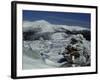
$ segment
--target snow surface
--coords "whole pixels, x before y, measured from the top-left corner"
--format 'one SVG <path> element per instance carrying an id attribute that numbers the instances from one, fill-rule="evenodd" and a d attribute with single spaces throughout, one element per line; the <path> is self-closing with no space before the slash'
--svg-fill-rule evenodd
<path id="1" fill-rule="evenodd" d="M 44 20 L 41 20 L 32 22 L 28 21 L 24 21 L 23 24 L 23 32 L 28 32 L 26 31 L 33 30 L 33 32 L 36 28 L 38 29 L 35 34 L 35 36 L 33 34 L 33 38 L 34 37 L 38 35 L 36 34 L 40 35 L 47 32 L 53 33 L 49 35 L 50 37 L 50 39 L 46 40 L 45 41 L 43 37 L 41 37 L 37 40 L 24 40 L 23 43 L 23 54 L 22 63 L 23 69 L 28 69 L 45 68 L 49 68 L 60 67 L 65 64 L 67 64 L 67 61 L 65 62 L 60 63 L 58 62 L 59 60 L 64 58 L 65 57 L 61 54 L 61 52 L 62 54 L 65 49 L 65 47 L 69 45 L 71 40 L 71 38 L 75 37 L 76 39 L 78 35 L 72 35 L 74 34 L 70 35 L 65 33 L 65 30 L 74 31 L 84 30 L 88 30 L 90 29 L 78 26 L 73 26 L 61 25 L 57 25 L 51 24 L 48 22 Z M 83 46 L 87 47 L 86 48 L 86 52 L 87 50 L 88 55 L 90 55 L 90 41 L 87 41 L 84 37 L 83 40 Z M 78 61 L 82 59 L 86 62 L 84 57 L 80 58 L 79 57 Z M 45 33 L 44 35 L 46 35 Z M 77 60 L 76 61 L 77 63 Z"/>

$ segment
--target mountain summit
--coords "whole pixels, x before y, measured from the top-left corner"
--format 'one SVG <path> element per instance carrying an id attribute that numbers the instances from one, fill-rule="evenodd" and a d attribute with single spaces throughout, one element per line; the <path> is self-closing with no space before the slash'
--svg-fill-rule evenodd
<path id="1" fill-rule="evenodd" d="M 34 23 L 45 24 L 50 24 L 48 21 L 44 20 L 36 20 L 38 21 L 34 21 Z"/>

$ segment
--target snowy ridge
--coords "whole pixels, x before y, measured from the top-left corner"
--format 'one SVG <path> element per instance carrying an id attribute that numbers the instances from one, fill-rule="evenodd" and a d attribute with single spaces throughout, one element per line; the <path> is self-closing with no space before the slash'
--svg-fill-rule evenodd
<path id="1" fill-rule="evenodd" d="M 66 39 L 64 38 L 68 37 L 69 34 L 81 34 L 88 40 L 90 40 L 90 34 L 91 36 L 90 31 L 90 29 L 79 26 L 74 26 L 62 25 L 58 25 L 52 24 L 44 20 L 37 20 L 39 21 L 34 21 L 32 22 L 28 21 L 24 21 L 23 24 L 23 30 L 24 40 L 39 40 L 40 36 L 41 37 L 46 40 L 57 38 L 58 39 Z"/>
<path id="2" fill-rule="evenodd" d="M 49 32 L 47 31 L 52 32 L 57 29 L 62 28 L 72 31 L 84 30 L 88 30 L 90 29 L 79 26 L 74 26 L 62 25 L 58 25 L 52 24 L 44 20 L 39 20 L 37 21 L 32 21 L 34 22 L 30 21 L 32 22 L 28 21 L 24 21 L 23 24 L 23 31 L 27 30 L 27 28 L 30 29 L 28 28 L 32 29 L 37 28 L 41 28 L 42 30 L 42 32 Z"/>

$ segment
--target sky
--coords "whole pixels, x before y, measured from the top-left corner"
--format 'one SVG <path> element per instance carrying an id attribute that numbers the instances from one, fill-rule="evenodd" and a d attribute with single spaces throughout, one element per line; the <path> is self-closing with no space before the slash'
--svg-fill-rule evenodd
<path id="1" fill-rule="evenodd" d="M 90 22 L 91 18 L 91 15 L 87 13 L 76 13 L 62 12 L 53 12 L 49 11 L 51 12 L 45 11 L 35 11 L 31 10 L 33 11 L 29 10 L 23 10 L 23 21 L 34 21 L 41 20 L 45 20 L 52 24 L 56 24 L 67 25 L 74 26 L 72 25 L 79 26 L 86 27 L 90 28 L 90 24 L 91 20 Z"/>

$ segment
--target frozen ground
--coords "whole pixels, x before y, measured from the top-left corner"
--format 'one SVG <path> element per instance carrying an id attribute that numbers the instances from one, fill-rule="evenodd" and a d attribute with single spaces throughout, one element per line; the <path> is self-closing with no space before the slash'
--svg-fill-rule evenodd
<path id="1" fill-rule="evenodd" d="M 52 41 L 48 40 L 40 41 L 41 40 L 38 40 L 34 41 L 24 41 L 23 50 L 23 69 L 26 68 L 24 69 L 30 68 L 28 69 L 33 68 L 43 68 L 47 67 L 45 68 L 50 67 L 58 67 L 62 65 L 63 64 L 65 63 L 57 63 L 58 60 L 62 58 L 64 57 L 62 55 L 58 55 L 58 53 L 59 53 L 63 50 L 66 45 L 64 43 L 68 41 L 62 40 L 63 41 L 60 40 L 56 41 L 58 40 L 54 41 L 56 40 L 50 40 Z M 41 55 L 42 54 L 44 55 Z"/>
<path id="2" fill-rule="evenodd" d="M 35 41 L 24 41 L 23 50 L 23 69 L 27 69 L 42 68 L 49 68 L 60 67 L 64 64 L 68 62 L 66 62 L 58 63 L 59 60 L 63 58 L 63 55 L 59 55 L 60 52 L 61 54 L 64 50 L 64 49 L 66 45 L 67 47 L 67 43 L 65 46 L 65 43 L 66 43 L 70 42 L 66 40 L 57 40 L 59 41 L 55 40 L 45 40 L 43 41 L 37 40 Z M 90 45 L 88 44 L 91 44 L 87 41 L 84 42 L 87 44 L 83 44 L 87 47 L 88 53 L 90 53 Z"/>
<path id="3" fill-rule="evenodd" d="M 34 69 L 43 68 L 47 68 L 62 67 L 63 65 L 65 66 L 69 62 L 65 61 L 59 62 L 59 60 L 64 58 L 64 57 L 61 53 L 66 49 L 64 48 L 70 44 L 71 37 L 72 39 L 74 35 L 75 39 L 77 35 L 76 34 L 72 34 L 71 32 L 76 31 L 84 30 L 88 31 L 90 30 L 82 27 L 77 26 L 79 27 L 77 27 L 64 25 L 54 25 L 47 22 L 43 20 L 39 20 L 41 21 L 31 22 L 24 22 L 23 25 L 23 31 L 24 33 L 22 34 L 25 34 L 23 38 L 24 38 L 23 43 L 23 52 L 22 65 L 23 69 Z M 83 43 L 82 45 L 86 47 L 86 55 L 87 53 L 90 57 L 90 41 L 89 41 L 84 38 L 83 39 Z M 79 61 L 79 59 L 81 60 L 82 59 L 88 62 L 90 63 L 90 59 L 89 61 L 87 61 L 86 60 L 87 59 L 83 59 L 85 57 L 80 58 L 78 59 L 75 61 L 81 63 L 81 61 Z M 76 45 L 75 43 L 74 47 Z M 70 35 L 69 33 L 70 32 Z"/>

